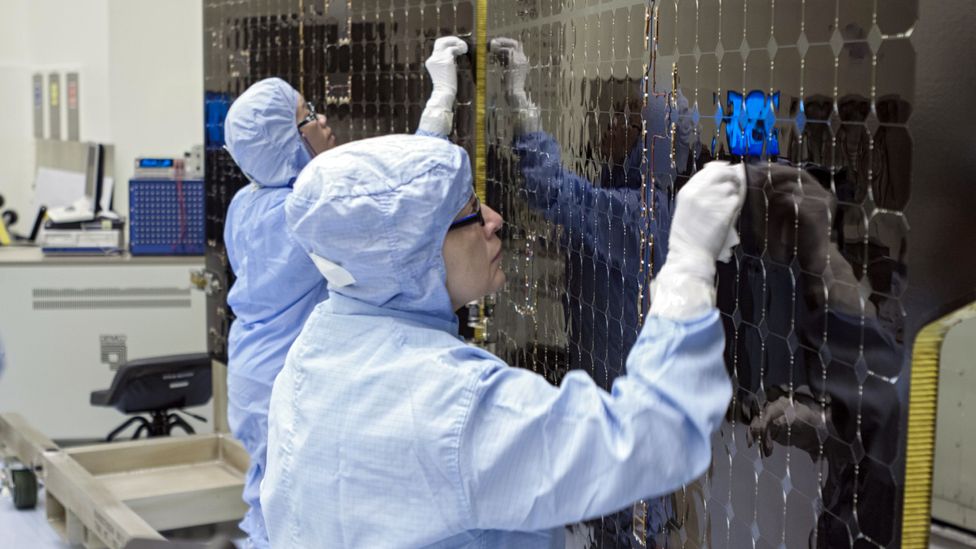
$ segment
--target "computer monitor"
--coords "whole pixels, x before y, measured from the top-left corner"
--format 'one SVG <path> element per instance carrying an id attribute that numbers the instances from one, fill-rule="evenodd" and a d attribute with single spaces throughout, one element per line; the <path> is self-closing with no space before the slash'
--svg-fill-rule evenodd
<path id="1" fill-rule="evenodd" d="M 86 166 L 85 195 L 89 200 L 93 206 L 93 211 L 96 216 L 102 209 L 101 201 L 104 188 L 104 173 L 105 153 L 104 146 L 99 143 L 89 143 L 88 152 L 88 160 Z M 110 196 L 109 209 L 111 209 L 111 198 Z"/>

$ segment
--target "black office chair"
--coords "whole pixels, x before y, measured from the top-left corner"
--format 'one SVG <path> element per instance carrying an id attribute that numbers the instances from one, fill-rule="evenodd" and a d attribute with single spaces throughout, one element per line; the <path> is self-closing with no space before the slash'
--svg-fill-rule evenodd
<path id="1" fill-rule="evenodd" d="M 208 353 L 196 353 L 148 358 L 127 362 L 119 367 L 109 389 L 91 392 L 90 403 L 96 406 L 112 406 L 124 414 L 149 414 L 150 418 L 139 415 L 130 418 L 110 433 L 105 439 L 110 442 L 131 425 L 138 424 L 137 429 L 131 438 L 135 440 L 145 432 L 148 437 L 168 436 L 174 427 L 179 427 L 188 434 L 194 434 L 194 429 L 177 412 L 206 422 L 203 417 L 187 412 L 181 408 L 203 405 L 210 400 L 212 393 L 211 362 Z"/>

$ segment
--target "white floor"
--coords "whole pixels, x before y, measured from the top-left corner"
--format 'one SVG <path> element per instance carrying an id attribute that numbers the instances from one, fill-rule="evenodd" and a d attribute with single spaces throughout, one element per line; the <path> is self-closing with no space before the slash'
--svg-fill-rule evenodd
<path id="1" fill-rule="evenodd" d="M 11 495 L 5 491 L 0 496 L 0 532 L 3 532 L 4 546 L 13 549 L 26 549 L 30 548 L 47 549 L 55 549 L 70 548 L 71 546 L 63 542 L 48 524 L 43 504 L 44 496 L 43 489 L 38 495 L 39 506 L 32 510 L 15 510 Z"/>
<path id="2" fill-rule="evenodd" d="M 5 492 L 0 497 L 0 530 L 3 534 L 3 548 L 8 549 L 72 549 L 71 545 L 64 543 L 50 527 L 47 522 L 43 504 L 44 495 L 42 490 L 38 498 L 39 504 L 37 508 L 32 510 L 15 510 L 11 496 Z M 969 536 L 934 525 L 929 549 L 976 549 L 976 537 Z M 584 540 L 568 536 L 567 546 L 573 546 Z"/>

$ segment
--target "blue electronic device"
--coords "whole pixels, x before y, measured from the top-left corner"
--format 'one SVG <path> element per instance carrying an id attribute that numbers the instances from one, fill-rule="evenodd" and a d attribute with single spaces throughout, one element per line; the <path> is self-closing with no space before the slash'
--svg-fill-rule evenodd
<path id="1" fill-rule="evenodd" d="M 746 94 L 731 90 L 727 94 L 727 98 L 724 110 L 716 95 L 716 111 L 714 117 L 717 127 L 724 125 L 726 140 L 730 155 L 768 158 L 780 156 L 779 130 L 776 125 L 781 95 L 779 91 L 768 94 L 761 90 L 753 90 Z M 716 154 L 717 139 L 712 140 L 712 154 Z M 801 102 L 798 120 L 802 117 L 803 107 Z"/>
<path id="2" fill-rule="evenodd" d="M 130 254 L 135 255 L 203 255 L 205 251 L 205 201 L 204 184 L 203 180 L 149 179 L 134 179 L 129 181 L 129 206 Z"/>
<path id="3" fill-rule="evenodd" d="M 174 168 L 174 159 L 170 158 L 140 158 L 138 161 L 138 168 Z"/>

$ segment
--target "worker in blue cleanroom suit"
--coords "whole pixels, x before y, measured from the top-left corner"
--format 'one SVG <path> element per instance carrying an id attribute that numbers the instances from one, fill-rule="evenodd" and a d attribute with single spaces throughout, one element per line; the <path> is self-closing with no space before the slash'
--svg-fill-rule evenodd
<path id="1" fill-rule="evenodd" d="M 285 355 L 314 306 L 328 296 L 326 284 L 311 261 L 287 234 L 284 215 L 284 202 L 296 177 L 313 156 L 333 146 L 335 139 L 323 116 L 311 113 L 300 93 L 281 79 L 272 78 L 256 82 L 233 103 L 225 121 L 226 148 L 252 183 L 235 194 L 227 213 L 224 238 L 231 267 L 237 279 L 228 293 L 228 303 L 236 317 L 230 329 L 228 353 L 228 418 L 232 432 L 248 451 L 250 458 L 243 497 L 250 507 L 241 525 L 254 547 L 266 547 L 268 543 L 260 508 L 259 487 L 264 471 L 268 404 L 274 379 L 283 366 Z M 311 122 L 297 128 L 311 114 Z"/>
<path id="2" fill-rule="evenodd" d="M 231 266 L 237 278 L 227 298 L 236 318 L 229 333 L 228 416 L 232 432 L 243 444 L 251 457 L 243 498 L 251 506 L 241 525 L 256 548 L 269 545 L 260 508 L 259 489 L 265 468 L 268 408 L 272 385 L 285 360 L 285 356 L 315 305 L 329 296 L 325 281 L 314 262 L 286 231 L 284 204 L 298 175 L 313 157 L 335 146 L 335 138 L 323 115 L 318 115 L 299 93 L 281 79 L 270 78 L 254 84 L 232 104 L 225 121 L 226 147 L 252 183 L 234 196 L 226 217 L 225 241 Z M 457 84 L 453 58 L 467 50 L 463 42 L 453 37 L 439 40 L 427 64 L 435 89 L 422 117 L 418 134 L 447 136 Z"/>
<path id="3" fill-rule="evenodd" d="M 296 241 L 320 267 L 330 286 L 330 298 L 316 307 L 291 350 L 273 389 L 269 419 L 268 466 L 260 497 L 274 547 L 561 547 L 565 524 L 613 512 L 638 499 L 673 491 L 704 472 L 711 460 L 710 439 L 728 407 L 732 389 L 723 363 L 724 335 L 715 304 L 714 267 L 745 194 L 742 168 L 717 163 L 706 166 L 678 194 L 667 262 L 656 279 L 650 314 L 627 362 L 627 371 L 607 392 L 581 371 L 570 372 L 557 388 L 532 371 L 510 367 L 493 354 L 459 340 L 456 308 L 499 289 L 506 279 L 502 268 L 501 217 L 474 196 L 469 160 L 464 150 L 441 139 L 403 135 L 374 138 L 337 147 L 309 163 L 286 201 L 286 219 Z"/>

